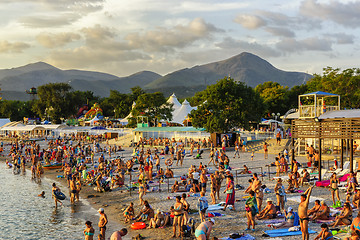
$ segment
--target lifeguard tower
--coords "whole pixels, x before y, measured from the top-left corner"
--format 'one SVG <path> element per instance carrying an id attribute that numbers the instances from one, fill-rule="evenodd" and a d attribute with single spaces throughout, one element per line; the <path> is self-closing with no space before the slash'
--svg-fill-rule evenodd
<path id="1" fill-rule="evenodd" d="M 30 90 L 26 90 L 26 93 L 30 95 L 30 100 L 32 101 L 36 99 L 37 93 L 37 89 L 35 87 L 31 87 L 33 88 L 30 88 Z"/>
<path id="2" fill-rule="evenodd" d="M 299 118 L 302 119 L 314 119 L 327 112 L 336 110 L 340 110 L 340 95 L 319 91 L 300 95 L 298 96 Z"/>

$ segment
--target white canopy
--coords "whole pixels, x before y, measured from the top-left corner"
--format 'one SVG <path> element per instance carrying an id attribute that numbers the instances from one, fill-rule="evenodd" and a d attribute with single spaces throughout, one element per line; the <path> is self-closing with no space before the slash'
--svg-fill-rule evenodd
<path id="1" fill-rule="evenodd" d="M 173 118 L 172 122 L 176 123 L 183 124 L 183 121 L 187 118 L 188 114 L 193 110 L 198 108 L 195 107 L 191 107 L 188 101 L 185 99 L 180 108 L 177 110 L 173 112 Z"/>
<path id="2" fill-rule="evenodd" d="M 173 109 L 174 109 L 173 114 L 174 116 L 175 111 L 176 111 L 181 108 L 182 105 L 180 103 L 177 99 L 176 95 L 173 93 L 169 98 L 167 101 L 167 103 L 173 104 Z"/>

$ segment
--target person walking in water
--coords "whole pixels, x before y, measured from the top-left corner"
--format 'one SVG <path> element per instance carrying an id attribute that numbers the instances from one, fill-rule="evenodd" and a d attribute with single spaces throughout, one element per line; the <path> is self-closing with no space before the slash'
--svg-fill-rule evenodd
<path id="1" fill-rule="evenodd" d="M 56 192 L 61 192 L 60 188 L 55 185 L 57 184 L 53 183 L 52 186 L 52 197 L 54 198 L 55 204 L 55 209 L 57 208 L 57 204 L 59 201 L 60 205 L 61 206 L 62 206 L 62 202 L 56 197 Z"/>
<path id="2" fill-rule="evenodd" d="M 100 214 L 99 222 L 98 225 L 100 233 L 102 238 L 101 240 L 105 240 L 106 225 L 108 222 L 107 216 L 104 212 L 104 209 L 102 208 L 101 207 L 98 211 Z"/>

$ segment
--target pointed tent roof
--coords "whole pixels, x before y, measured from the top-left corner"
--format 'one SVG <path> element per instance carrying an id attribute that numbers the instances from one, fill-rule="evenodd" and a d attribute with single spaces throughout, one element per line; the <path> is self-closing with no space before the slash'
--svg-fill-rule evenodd
<path id="1" fill-rule="evenodd" d="M 173 118 L 172 122 L 176 123 L 183 124 L 183 122 L 187 117 L 190 112 L 194 109 L 196 109 L 196 107 L 191 107 L 188 101 L 185 99 L 180 108 L 176 111 L 175 110 L 173 114 Z"/>
<path id="2" fill-rule="evenodd" d="M 167 101 L 167 103 L 173 104 L 174 113 L 173 111 L 174 114 L 175 112 L 176 111 L 182 106 L 178 100 L 175 94 L 173 93 L 169 98 Z"/>

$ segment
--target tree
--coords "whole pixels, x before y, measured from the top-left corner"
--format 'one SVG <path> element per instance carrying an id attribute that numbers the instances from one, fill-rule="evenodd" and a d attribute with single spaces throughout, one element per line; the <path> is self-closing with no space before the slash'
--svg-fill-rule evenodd
<path id="1" fill-rule="evenodd" d="M 163 93 L 157 92 L 154 93 L 146 93 L 142 94 L 138 97 L 136 101 L 136 106 L 132 109 L 133 123 L 137 116 L 144 116 L 148 117 L 149 122 L 152 122 L 155 127 L 156 123 L 161 120 L 171 120 L 172 118 L 172 105 L 166 102 L 166 98 L 164 97 Z"/>
<path id="2" fill-rule="evenodd" d="M 115 90 L 110 90 L 110 96 L 107 98 L 103 99 L 103 100 L 100 105 L 102 107 L 104 115 L 110 116 L 112 115 L 116 118 L 121 117 L 119 118 L 123 118 L 125 117 L 130 113 L 132 104 L 132 99 L 130 95 L 131 94 L 124 94 L 119 92 Z"/>
<path id="3" fill-rule="evenodd" d="M 341 107 L 346 108 L 360 108 L 360 69 L 356 68 L 346 69 L 342 71 L 338 68 L 334 69 L 329 67 L 323 69 L 323 75 L 314 74 L 314 78 L 307 82 L 308 92 L 319 91 L 323 91 L 341 95 Z"/>
<path id="4" fill-rule="evenodd" d="M 32 106 L 32 102 L 30 101 L 25 102 L 8 100 L 2 100 L 0 103 L 0 115 L 3 117 L 10 118 L 11 121 L 19 121 L 23 120 L 24 117 L 31 117 L 29 118 L 35 117 L 35 113 L 31 111 Z"/>
<path id="5" fill-rule="evenodd" d="M 50 84 L 43 85 L 38 88 L 38 100 L 35 100 L 33 107 L 33 111 L 37 113 L 41 117 L 45 117 L 49 116 L 54 123 L 59 123 L 62 117 L 66 118 L 75 113 L 73 111 L 73 106 L 71 100 L 70 92 L 72 88 L 69 84 L 65 83 L 48 83 Z"/>
<path id="6" fill-rule="evenodd" d="M 219 80 L 216 84 L 208 86 L 205 90 L 196 94 L 192 100 L 192 101 L 202 103 L 202 104 L 198 106 L 197 110 L 193 110 L 190 114 L 192 121 L 192 125 L 196 127 L 204 127 L 209 132 L 227 132 L 237 127 L 241 127 L 248 128 L 251 121 L 259 121 L 264 111 L 263 104 L 259 94 L 255 92 L 252 88 L 247 86 L 241 82 L 236 82 L 230 78 L 226 77 L 223 79 Z"/>
<path id="7" fill-rule="evenodd" d="M 255 91 L 262 97 L 266 108 L 267 113 L 278 113 L 278 112 L 283 114 L 289 109 L 288 102 L 288 87 L 281 86 L 279 83 L 270 81 L 262 84 L 260 84 L 255 87 Z"/>

